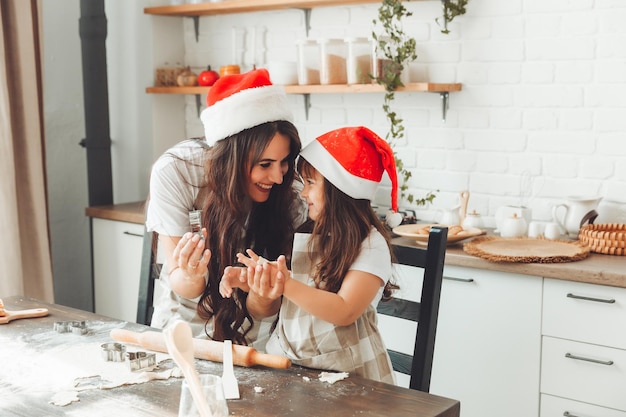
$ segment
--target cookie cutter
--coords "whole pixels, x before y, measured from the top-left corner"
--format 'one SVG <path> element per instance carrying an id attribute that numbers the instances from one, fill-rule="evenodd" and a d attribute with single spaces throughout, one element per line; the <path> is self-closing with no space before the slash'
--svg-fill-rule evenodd
<path id="1" fill-rule="evenodd" d="M 89 330 L 86 325 L 86 321 L 67 321 L 63 322 L 54 322 L 54 330 L 60 333 L 71 333 L 75 334 L 82 335 L 86 334 Z"/>
<path id="2" fill-rule="evenodd" d="M 135 352 L 127 352 L 128 364 L 130 371 L 137 371 L 145 369 L 154 367 L 156 364 L 156 353 L 149 353 L 141 351 Z"/>
<path id="3" fill-rule="evenodd" d="M 125 361 L 126 346 L 120 343 L 112 342 L 108 342 L 101 345 L 102 353 L 101 351 L 102 356 L 105 361 L 121 362 Z"/>

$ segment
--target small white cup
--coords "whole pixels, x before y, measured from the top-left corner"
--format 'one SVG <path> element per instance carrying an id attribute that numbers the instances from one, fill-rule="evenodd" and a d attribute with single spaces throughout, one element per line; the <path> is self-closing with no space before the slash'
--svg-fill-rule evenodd
<path id="1" fill-rule="evenodd" d="M 543 231 L 544 227 L 542 223 L 534 221 L 531 221 L 528 227 L 528 237 L 532 238 L 536 238 L 540 237 L 543 233 Z"/>
<path id="2" fill-rule="evenodd" d="M 549 223 L 546 223 L 544 233 L 545 238 L 553 240 L 558 239 L 561 237 L 561 231 L 560 227 L 557 223 L 553 222 Z"/>
<path id="3" fill-rule="evenodd" d="M 227 403 L 224 395 L 221 376 L 209 374 L 203 374 L 199 376 L 202 390 L 208 403 L 213 417 L 228 417 L 229 415 Z M 188 386 L 186 380 L 182 381 L 181 393 L 178 417 L 193 417 L 200 416 Z"/>

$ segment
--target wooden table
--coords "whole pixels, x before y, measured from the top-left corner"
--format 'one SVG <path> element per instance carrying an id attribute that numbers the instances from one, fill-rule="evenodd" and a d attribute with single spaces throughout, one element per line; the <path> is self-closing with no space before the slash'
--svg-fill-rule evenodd
<path id="1" fill-rule="evenodd" d="M 76 338 L 91 345 L 112 341 L 109 328 L 122 327 L 135 331 L 143 331 L 150 328 L 138 324 L 128 323 L 79 310 L 20 297 L 3 298 L 6 310 L 18 310 L 43 307 L 50 309 L 47 317 L 15 320 L 0 326 L 0 415 L 4 417 L 25 416 L 134 416 L 177 416 L 182 378 L 151 381 L 109 389 L 92 389 L 80 392 L 78 401 L 65 406 L 52 405 L 49 400 L 55 393 L 39 389 L 33 392 L 23 386 L 25 378 L 46 378 L 50 375 L 11 375 L 4 371 L 9 360 L 15 369 L 23 369 L 15 364 L 24 364 L 25 371 L 44 350 L 62 351 L 66 346 L 76 348 Z M 346 379 L 331 384 L 318 380 L 320 371 L 293 366 L 286 371 L 259 367 L 252 368 L 234 367 L 240 388 L 241 400 L 227 400 L 231 416 L 269 417 L 284 416 L 383 416 L 459 417 L 460 405 L 458 401 L 373 381 L 351 375 Z M 54 322 L 85 320 L 88 328 L 92 325 L 91 331 L 84 335 L 66 335 L 54 330 Z M 196 365 L 200 373 L 212 373 L 221 375 L 222 364 L 196 359 Z M 175 366 L 170 359 L 158 363 L 160 369 Z M 72 364 L 56 363 L 56 370 Z M 263 393 L 255 393 L 255 387 L 262 387 Z M 11 354 L 11 358 L 1 355 L 3 351 Z M 13 347 L 25 345 L 23 349 L 9 349 Z M 16 385 L 18 380 L 22 380 L 22 386 Z"/>

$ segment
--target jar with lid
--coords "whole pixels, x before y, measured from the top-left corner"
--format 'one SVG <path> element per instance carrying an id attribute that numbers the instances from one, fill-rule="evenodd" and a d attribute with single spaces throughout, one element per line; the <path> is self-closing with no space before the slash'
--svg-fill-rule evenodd
<path id="1" fill-rule="evenodd" d="M 347 80 L 346 65 L 346 49 L 345 42 L 341 39 L 319 39 L 318 42 L 320 49 L 320 84 L 346 84 Z"/>
<path id="2" fill-rule="evenodd" d="M 318 43 L 314 40 L 306 39 L 297 41 L 298 51 L 297 69 L 298 75 L 298 85 L 315 85 L 320 84 L 320 55 Z"/>
<path id="3" fill-rule="evenodd" d="M 385 50 L 379 46 L 382 43 L 388 45 L 393 49 L 393 42 L 390 37 L 382 36 L 378 38 L 378 40 L 372 42 L 372 74 L 374 78 L 372 82 L 376 83 L 375 78 L 383 78 L 390 77 L 389 73 L 393 74 L 398 72 L 397 65 L 399 65 L 395 63 L 385 55 Z M 405 67 L 400 74 L 400 78 L 403 84 L 409 83 L 409 72 Z"/>
<path id="4" fill-rule="evenodd" d="M 354 38 L 346 38 L 347 50 L 347 59 L 346 63 L 347 75 L 347 84 L 363 84 L 368 83 L 372 80 L 369 76 L 372 72 L 371 66 L 372 62 L 372 49 L 370 40 L 363 37 L 358 37 Z"/>
<path id="5" fill-rule="evenodd" d="M 239 74 L 240 74 L 240 69 L 239 65 L 228 65 L 224 66 L 221 66 L 219 72 L 220 77 L 223 77 L 224 75 Z"/>

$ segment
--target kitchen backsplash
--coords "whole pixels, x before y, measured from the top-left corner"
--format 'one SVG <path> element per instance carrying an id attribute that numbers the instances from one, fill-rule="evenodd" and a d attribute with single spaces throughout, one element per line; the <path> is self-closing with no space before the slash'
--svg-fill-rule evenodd
<path id="1" fill-rule="evenodd" d="M 413 1 L 406 4 L 414 15 L 405 21 L 405 31 L 417 40 L 418 60 L 408 69 L 411 82 L 462 82 L 462 91 L 450 93 L 447 121 L 443 123 L 441 98 L 435 93 L 397 93 L 393 107 L 404 120 L 407 137 L 396 149 L 411 172 L 410 190 L 416 197 L 438 189 L 434 204 L 425 208 L 412 207 L 420 219 L 437 221 L 438 209 L 456 205 L 460 190 L 470 190 L 469 208 L 483 215 L 488 225 L 492 225 L 496 209 L 507 204 L 525 204 L 532 209 L 534 220 L 550 220 L 552 207 L 572 195 L 595 196 L 626 200 L 626 168 L 626 25 L 626 3 L 622 0 L 470 0 L 467 13 L 450 24 L 451 33 L 444 36 L 435 20 L 441 13 L 440 1 Z M 306 38 L 304 12 L 296 9 L 280 11 L 201 17 L 199 21 L 199 39 L 195 39 L 193 19 L 185 19 L 185 64 L 195 68 L 233 64 L 234 58 L 244 71 L 252 66 L 254 54 L 257 66 L 264 66 L 271 61 L 297 61 L 296 40 Z M 365 125 L 386 136 L 387 126 L 382 108 L 383 94 L 312 94 L 307 119 L 303 95 L 289 95 L 303 143 L 326 131 L 345 125 Z M 341 38 L 370 35 L 378 4 L 316 8 L 311 11 L 309 38 Z M 189 95 L 186 99 L 187 132 L 190 137 L 202 135 L 195 98 Z M 380 188 L 378 205 L 387 205 L 388 189 Z M 239 44 L 236 56 L 231 50 L 234 43 Z"/>

